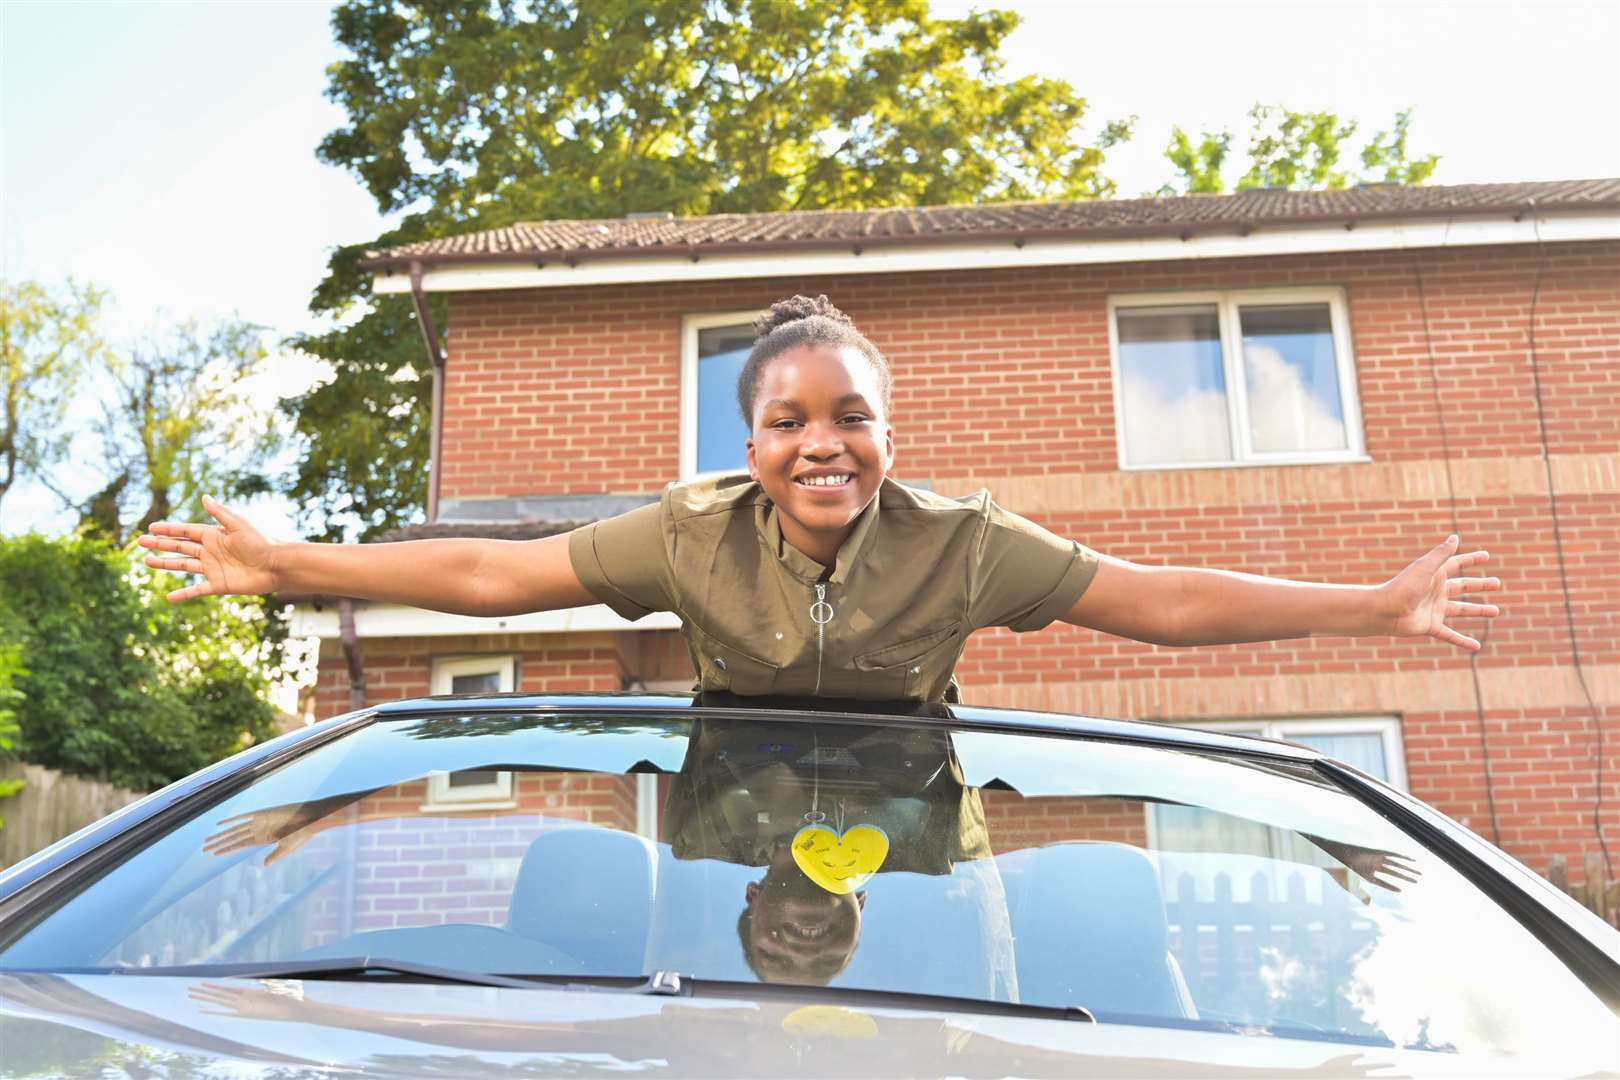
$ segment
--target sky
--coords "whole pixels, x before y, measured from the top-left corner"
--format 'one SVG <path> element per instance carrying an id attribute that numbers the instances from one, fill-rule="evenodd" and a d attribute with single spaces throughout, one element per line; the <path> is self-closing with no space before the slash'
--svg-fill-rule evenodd
<path id="1" fill-rule="evenodd" d="M 114 296 L 103 328 L 115 342 L 185 319 L 239 317 L 266 326 L 276 338 L 317 327 L 306 307 L 332 247 L 371 238 L 388 226 L 356 179 L 316 161 L 314 148 L 344 117 L 323 95 L 326 66 L 342 57 L 329 37 L 330 4 L 322 2 L 88 3 L 0 0 L 0 274 L 8 280 L 92 282 Z M 1135 114 L 1137 136 L 1107 159 L 1123 197 L 1149 191 L 1170 178 L 1161 154 L 1173 126 L 1246 132 L 1246 111 L 1258 101 L 1360 118 L 1367 132 L 1388 126 L 1397 110 L 1415 105 L 1411 148 L 1444 155 L 1433 184 L 1620 176 L 1620 2 L 1489 3 L 1467 0 L 1344 3 L 1330 0 L 1245 3 L 1074 0 L 1044 3 L 1005 0 L 1024 20 L 1004 48 L 1009 76 L 1036 74 L 1068 80 L 1089 102 L 1088 129 Z M 0 501 L 0 533 L 66 530 L 77 519 L 40 485 L 24 483 Z M 308 387 L 321 371 L 308 359 L 280 350 L 254 392 L 259 408 Z M 101 486 L 96 447 L 82 437 L 56 484 L 81 497 Z M 271 536 L 293 537 L 292 506 L 267 496 L 245 508 Z M 93 393 L 71 403 L 75 424 L 97 411 Z M 936 15 L 959 15 L 977 4 L 935 0 Z"/>

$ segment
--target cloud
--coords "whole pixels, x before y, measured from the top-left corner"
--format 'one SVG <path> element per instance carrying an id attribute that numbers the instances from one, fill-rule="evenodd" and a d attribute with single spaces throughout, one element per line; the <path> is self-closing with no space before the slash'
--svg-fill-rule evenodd
<path id="1" fill-rule="evenodd" d="M 1122 383 L 1128 461 L 1133 464 L 1159 464 L 1229 461 L 1233 459 L 1225 393 L 1221 389 L 1186 390 L 1171 396 L 1160 383 L 1138 374 L 1126 373 Z M 1347 446 L 1345 425 L 1341 417 L 1306 386 L 1297 367 L 1271 346 L 1251 345 L 1244 350 L 1248 371 L 1248 401 L 1254 448 L 1258 451 L 1322 450 L 1343 449 Z"/>
<path id="2" fill-rule="evenodd" d="M 1256 451 L 1321 450 L 1343 449 L 1347 447 L 1343 419 L 1306 386 L 1299 367 L 1288 362 L 1276 348 L 1250 344 L 1244 350 L 1248 378 L 1250 419 Z"/>

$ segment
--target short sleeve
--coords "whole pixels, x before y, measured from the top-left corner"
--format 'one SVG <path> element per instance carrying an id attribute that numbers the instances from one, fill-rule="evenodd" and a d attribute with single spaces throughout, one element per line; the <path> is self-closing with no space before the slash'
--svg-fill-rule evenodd
<path id="1" fill-rule="evenodd" d="M 583 585 L 596 599 L 632 622 L 654 611 L 673 610 L 661 504 L 655 503 L 575 530 L 568 539 L 571 565 Z"/>
<path id="2" fill-rule="evenodd" d="M 1004 626 L 1019 632 L 1039 630 L 1066 613 L 1087 589 L 1099 565 L 1096 552 L 1072 540 L 1066 539 L 989 501 L 970 575 L 969 620 L 975 628 Z"/>

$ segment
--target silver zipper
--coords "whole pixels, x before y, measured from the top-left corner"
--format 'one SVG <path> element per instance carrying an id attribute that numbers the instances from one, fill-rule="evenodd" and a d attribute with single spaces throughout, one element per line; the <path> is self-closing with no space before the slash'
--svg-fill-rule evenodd
<path id="1" fill-rule="evenodd" d="M 826 601 L 826 584 L 818 583 L 814 586 L 816 598 L 809 608 L 809 615 L 817 630 L 817 672 L 814 693 L 819 694 L 822 678 L 822 665 L 824 649 L 825 625 L 833 618 L 835 613 L 831 604 Z"/>

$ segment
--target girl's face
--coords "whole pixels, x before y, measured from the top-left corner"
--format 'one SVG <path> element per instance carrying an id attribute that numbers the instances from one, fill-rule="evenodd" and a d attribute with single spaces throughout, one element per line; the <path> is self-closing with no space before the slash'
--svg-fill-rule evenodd
<path id="1" fill-rule="evenodd" d="M 831 564 L 855 520 L 875 496 L 894 459 L 893 433 L 883 412 L 880 382 L 871 364 L 856 348 L 802 345 L 769 360 L 760 374 L 747 450 L 749 472 L 779 509 L 785 539 L 826 566 Z"/>

